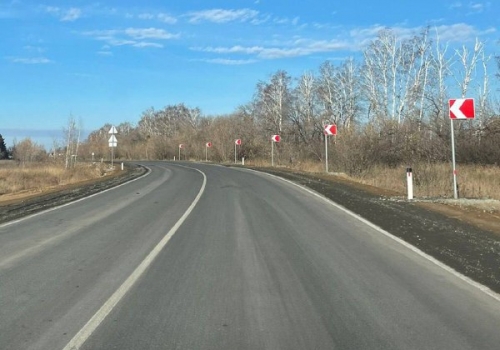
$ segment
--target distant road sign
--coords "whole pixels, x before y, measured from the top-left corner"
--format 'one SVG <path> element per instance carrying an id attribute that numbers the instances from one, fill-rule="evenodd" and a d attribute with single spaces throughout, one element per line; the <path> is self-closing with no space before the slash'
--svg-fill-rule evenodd
<path id="1" fill-rule="evenodd" d="M 449 99 L 449 115 L 450 119 L 475 119 L 474 98 L 466 98 L 464 99 Z"/>
<path id="2" fill-rule="evenodd" d="M 118 133 L 116 128 L 114 127 L 116 126 L 112 126 L 108 133 L 111 134 L 116 134 Z"/>
<path id="3" fill-rule="evenodd" d="M 109 145 L 109 147 L 117 147 L 117 139 L 115 135 L 113 134 L 112 134 L 108 141 Z"/>
<path id="4" fill-rule="evenodd" d="M 183 149 L 184 148 L 184 144 L 179 144 L 179 149 Z"/>
<path id="5" fill-rule="evenodd" d="M 211 146 L 212 148 L 212 143 L 211 142 L 207 142 L 206 145 L 206 147 L 210 148 Z"/>
<path id="6" fill-rule="evenodd" d="M 241 139 L 236 139 L 235 141 L 235 145 L 241 145 L 242 143 Z"/>
<path id="7" fill-rule="evenodd" d="M 273 135 L 271 139 L 272 139 L 273 142 L 280 142 L 281 140 L 280 135 Z"/>
<path id="8" fill-rule="evenodd" d="M 324 129 L 325 134 L 328 135 L 337 135 L 337 126 L 334 124 L 330 124 L 332 125 L 326 125 Z"/>

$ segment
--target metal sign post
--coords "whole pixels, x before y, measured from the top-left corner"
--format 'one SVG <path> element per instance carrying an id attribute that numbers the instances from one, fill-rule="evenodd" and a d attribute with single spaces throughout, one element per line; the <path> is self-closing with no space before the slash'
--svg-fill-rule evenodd
<path id="1" fill-rule="evenodd" d="M 113 168 L 114 164 L 114 149 L 117 145 L 117 139 L 115 135 L 117 132 L 116 128 L 113 125 L 108 133 L 112 135 L 111 136 L 108 141 L 109 145 L 109 146 L 111 149 L 111 168 Z"/>
<path id="2" fill-rule="evenodd" d="M 206 162 L 208 162 L 208 148 L 212 147 L 212 143 L 211 142 L 207 142 L 206 145 Z"/>
<path id="3" fill-rule="evenodd" d="M 328 165 L 328 136 L 326 132 L 324 133 L 325 147 L 325 170 L 327 174 L 329 172 Z"/>
<path id="4" fill-rule="evenodd" d="M 281 139 L 280 135 L 274 135 L 271 137 L 272 149 L 271 155 L 272 157 L 272 165 L 274 168 L 274 143 L 277 143 L 281 141 Z"/>
<path id="5" fill-rule="evenodd" d="M 180 162 L 181 160 L 181 150 L 184 146 L 183 144 L 179 144 L 178 151 L 178 158 Z"/>
<path id="6" fill-rule="evenodd" d="M 240 140 L 242 139 L 236 139 L 234 145 L 234 161 L 236 165 L 237 161 L 237 146 L 241 146 L 242 141 Z"/>
<path id="7" fill-rule="evenodd" d="M 458 199 L 457 178 L 456 162 L 455 149 L 454 130 L 453 119 L 450 119 L 451 133 L 451 138 L 452 158 L 452 163 L 453 179 L 453 183 L 454 199 Z"/>
<path id="8" fill-rule="evenodd" d="M 458 192 L 457 175 L 456 164 L 455 151 L 454 128 L 453 121 L 456 119 L 460 120 L 473 119 L 475 118 L 475 112 L 474 99 L 470 98 L 463 98 L 459 99 L 449 99 L 449 111 L 451 134 L 452 160 L 453 179 L 453 183 L 454 199 L 458 199 Z"/>
<path id="9" fill-rule="evenodd" d="M 272 157 L 272 167 L 274 167 L 274 141 L 271 141 L 272 147 L 272 151 L 271 155 Z"/>
<path id="10" fill-rule="evenodd" d="M 337 136 L 337 126 L 334 124 L 329 124 L 324 126 L 325 144 L 325 169 L 327 174 L 329 172 L 328 161 L 328 136 L 331 135 Z"/>

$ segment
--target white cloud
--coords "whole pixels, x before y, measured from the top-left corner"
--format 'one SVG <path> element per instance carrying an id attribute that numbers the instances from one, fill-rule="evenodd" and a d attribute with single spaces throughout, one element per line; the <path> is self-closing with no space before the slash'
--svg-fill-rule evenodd
<path id="1" fill-rule="evenodd" d="M 159 13 L 157 16 L 158 19 L 163 22 L 169 24 L 175 24 L 177 21 L 177 19 L 167 14 L 163 13 Z"/>
<path id="2" fill-rule="evenodd" d="M 145 20 L 152 19 L 155 17 L 153 14 L 147 13 L 143 13 L 138 15 L 138 18 L 141 19 Z"/>
<path id="3" fill-rule="evenodd" d="M 64 12 L 60 20 L 63 21 L 74 21 L 81 17 L 82 13 L 82 12 L 80 9 L 76 8 L 70 8 L 70 9 Z"/>
<path id="4" fill-rule="evenodd" d="M 478 30 L 474 27 L 468 24 L 462 23 L 450 25 L 444 25 L 436 26 L 435 29 L 439 36 L 440 42 L 462 42 L 472 40 L 479 35 Z"/>
<path id="5" fill-rule="evenodd" d="M 280 47 L 272 47 L 252 46 L 246 47 L 242 46 L 220 47 L 191 48 L 192 50 L 219 54 L 232 54 L 253 55 L 257 59 L 274 59 L 304 56 L 316 53 L 322 53 L 349 50 L 354 49 L 354 45 L 347 42 L 336 40 L 307 40 L 301 39 L 293 42 L 286 46 Z"/>
<path id="6" fill-rule="evenodd" d="M 158 42 L 154 42 L 153 40 L 165 40 L 176 39 L 180 37 L 180 35 L 170 33 L 162 29 L 152 28 L 129 28 L 122 30 L 98 30 L 83 32 L 82 34 L 93 38 L 100 41 L 104 41 L 109 45 L 105 45 L 107 50 L 111 46 L 131 46 L 139 48 L 153 47 L 158 48 L 164 47 L 164 45 Z M 149 40 L 147 42 L 143 39 Z"/>
<path id="7" fill-rule="evenodd" d="M 254 10 L 248 9 L 228 10 L 220 9 L 214 9 L 208 10 L 188 13 L 187 16 L 190 17 L 189 23 L 211 22 L 218 23 L 224 23 L 234 21 L 239 21 L 243 22 L 248 21 L 254 19 L 258 16 L 259 12 Z"/>
<path id="8" fill-rule="evenodd" d="M 60 13 L 60 8 L 58 7 L 49 6 L 45 7 L 45 9 L 47 13 L 58 14 Z"/>
<path id="9" fill-rule="evenodd" d="M 110 51 L 98 51 L 97 54 L 103 56 L 113 56 L 113 53 Z"/>
<path id="10" fill-rule="evenodd" d="M 162 29 L 152 28 L 128 28 L 123 32 L 127 35 L 133 38 L 138 40 L 147 38 L 158 39 L 172 39 L 177 37 L 177 35 L 169 33 Z"/>
<path id="11" fill-rule="evenodd" d="M 196 48 L 192 48 L 192 50 L 199 51 L 215 53 L 228 54 L 228 53 L 247 54 L 257 54 L 263 51 L 264 49 L 263 47 L 257 46 L 249 47 L 245 47 L 237 45 L 238 46 L 228 47 L 216 47 Z"/>
<path id="12" fill-rule="evenodd" d="M 257 61 L 252 59 L 246 60 L 225 59 L 222 58 L 219 58 L 215 59 L 206 59 L 201 61 L 214 64 L 229 65 L 240 65 L 251 64 L 257 62 Z"/>
<path id="13" fill-rule="evenodd" d="M 12 58 L 11 61 L 15 63 L 28 64 L 46 64 L 54 62 L 44 57 L 35 57 L 33 58 Z"/>
<path id="14" fill-rule="evenodd" d="M 74 21 L 78 19 L 82 16 L 82 10 L 78 8 L 72 8 L 65 10 L 62 9 L 58 7 L 52 6 L 46 6 L 45 8 L 45 12 L 58 17 L 60 21 Z"/>

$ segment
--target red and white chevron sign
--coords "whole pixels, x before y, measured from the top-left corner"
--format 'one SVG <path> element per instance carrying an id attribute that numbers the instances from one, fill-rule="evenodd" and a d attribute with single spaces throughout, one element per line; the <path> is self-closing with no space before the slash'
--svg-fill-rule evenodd
<path id="1" fill-rule="evenodd" d="M 324 133 L 327 135 L 337 135 L 337 126 L 335 124 L 331 124 L 329 125 L 325 125 L 324 128 Z"/>
<path id="2" fill-rule="evenodd" d="M 463 99 L 449 99 L 449 113 L 450 119 L 474 119 L 475 115 L 474 100 L 473 98 L 467 98 Z"/>

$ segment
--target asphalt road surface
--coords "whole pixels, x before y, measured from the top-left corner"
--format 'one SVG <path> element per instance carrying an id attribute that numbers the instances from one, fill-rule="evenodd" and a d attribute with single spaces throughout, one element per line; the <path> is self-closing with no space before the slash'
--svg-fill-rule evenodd
<path id="1" fill-rule="evenodd" d="M 378 229 L 306 190 L 277 178 L 247 170 L 200 164 L 158 162 L 146 164 L 151 170 L 147 175 L 124 185 L 74 203 L 27 218 L 0 226 L 0 349 L 355 349 L 498 349 L 500 342 L 500 296 L 471 282 Z"/>

